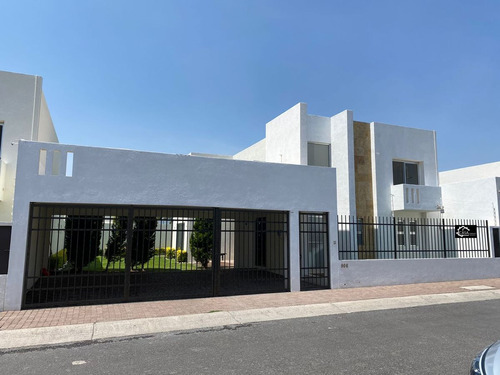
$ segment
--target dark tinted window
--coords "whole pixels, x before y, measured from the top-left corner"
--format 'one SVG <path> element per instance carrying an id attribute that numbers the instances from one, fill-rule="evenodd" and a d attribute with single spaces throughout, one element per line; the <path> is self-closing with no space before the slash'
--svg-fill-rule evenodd
<path id="1" fill-rule="evenodd" d="M 413 184 L 417 185 L 418 183 L 418 168 L 417 164 L 409 163 L 405 163 L 406 177 L 406 183 L 409 184 Z"/>
<path id="2" fill-rule="evenodd" d="M 419 185 L 418 178 L 418 163 L 410 163 L 398 161 L 393 161 L 393 185 L 404 184 L 412 184 Z"/>
<path id="3" fill-rule="evenodd" d="M 394 185 L 403 184 L 405 180 L 404 167 L 404 163 L 402 162 L 397 161 L 393 161 L 393 183 Z"/>

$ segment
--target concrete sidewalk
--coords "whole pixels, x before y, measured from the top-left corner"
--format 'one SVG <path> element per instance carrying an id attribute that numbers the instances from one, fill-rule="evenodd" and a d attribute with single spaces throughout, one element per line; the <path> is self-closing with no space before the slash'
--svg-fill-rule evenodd
<path id="1" fill-rule="evenodd" d="M 245 324 L 264 321 L 398 308 L 412 307 L 438 304 L 500 299 L 500 278 L 490 279 L 360 288 L 325 290 L 305 292 L 281 293 L 182 300 L 84 306 L 4 312 L 0 312 L 0 349 L 10 349 L 43 345 L 49 345 L 91 341 L 129 336 L 197 329 L 204 329 L 223 326 Z"/>

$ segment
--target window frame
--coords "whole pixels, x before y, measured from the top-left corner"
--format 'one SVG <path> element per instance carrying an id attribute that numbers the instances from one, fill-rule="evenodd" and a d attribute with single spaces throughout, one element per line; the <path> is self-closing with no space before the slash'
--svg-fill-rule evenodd
<path id="1" fill-rule="evenodd" d="M 307 142 L 307 166 L 312 166 L 331 167 L 331 144 L 329 143 L 315 142 Z M 327 165 L 319 164 L 311 164 L 310 156 L 311 152 L 311 146 L 326 146 L 328 149 L 328 161 Z"/>
<path id="2" fill-rule="evenodd" d="M 398 160 L 392 160 L 392 168 L 393 182 L 392 180 L 393 185 L 409 184 L 410 185 L 421 185 L 420 170 L 420 166 L 421 162 L 408 161 Z M 408 177 L 408 170 L 410 165 L 416 167 L 416 183 L 408 182 L 409 178 Z M 403 168 L 402 169 L 402 182 L 396 182 L 395 167 L 397 164 L 401 164 Z"/>

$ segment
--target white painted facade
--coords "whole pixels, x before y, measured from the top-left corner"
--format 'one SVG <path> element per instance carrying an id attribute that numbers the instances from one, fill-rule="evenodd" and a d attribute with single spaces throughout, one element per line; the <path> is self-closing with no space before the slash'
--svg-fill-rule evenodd
<path id="1" fill-rule="evenodd" d="M 425 217 L 431 212 L 437 213 L 441 204 L 441 192 L 438 181 L 436 132 L 372 122 L 370 126 L 374 216 L 388 216 Z M 347 110 L 331 117 L 316 116 L 307 113 L 307 104 L 299 103 L 266 124 L 266 138 L 234 155 L 234 159 L 255 160 L 279 163 L 308 165 L 308 143 L 313 143 L 330 145 L 330 154 L 331 166 L 337 170 L 337 191 L 338 213 L 344 215 L 356 215 L 355 174 L 355 139 L 353 127 L 354 120 L 352 111 Z M 393 160 L 418 163 L 419 185 L 393 185 Z"/>
<path id="2" fill-rule="evenodd" d="M 21 307 L 26 256 L 30 202 L 48 203 L 140 205 L 206 207 L 289 211 L 289 234 L 290 290 L 300 290 L 299 241 L 299 212 L 327 212 L 329 216 L 330 279 L 332 288 L 481 278 L 497 276 L 500 265 L 496 259 L 417 259 L 397 260 L 371 259 L 338 261 L 337 213 L 355 216 L 357 212 L 355 156 L 356 141 L 352 111 L 347 110 L 331 117 L 307 114 L 307 104 L 299 103 L 266 124 L 266 138 L 233 156 L 194 154 L 187 156 L 65 145 L 49 142 L 58 142 L 43 93 L 41 77 L 0 72 L 0 121 L 4 130 L 1 144 L 0 195 L 0 221 L 11 222 L 14 216 L 8 276 L 0 275 L 0 309 L 15 310 Z M 417 217 L 439 217 L 440 207 L 445 206 L 445 217 L 489 219 L 491 224 L 499 225 L 500 162 L 472 169 L 441 173 L 442 186 L 439 186 L 435 132 L 369 122 L 372 196 L 374 216 Z M 393 184 L 393 161 L 418 164 L 418 184 Z M 329 146 L 329 168 L 309 166 L 309 143 Z M 41 142 L 18 141 L 22 139 Z"/>
<path id="3" fill-rule="evenodd" d="M 443 193 L 443 203 L 445 212 L 444 216 L 448 218 L 461 218 L 465 217 L 471 219 L 488 220 L 490 226 L 500 226 L 500 220 L 499 212 L 500 206 L 500 162 L 496 162 L 442 172 L 439 174 L 441 186 Z"/>
<path id="4" fill-rule="evenodd" d="M 21 305 L 26 254 L 30 202 L 173 206 L 188 206 L 289 211 L 289 231 L 290 289 L 296 292 L 300 287 L 299 244 L 299 212 L 327 212 L 329 216 L 331 270 L 339 269 L 333 265 L 338 263 L 336 228 L 336 178 L 334 169 L 286 165 L 273 163 L 260 163 L 180 155 L 174 155 L 34 142 L 20 141 L 16 189 L 9 270 L 4 309 L 9 310 L 20 309 Z M 69 154 L 74 155 L 70 176 L 66 175 L 66 159 Z M 46 153 L 46 163 L 40 163 L 40 155 Z M 46 166 L 40 169 L 41 164 Z"/>
<path id="5" fill-rule="evenodd" d="M 14 196 L 16 168 L 18 153 L 18 143 L 19 139 L 47 142 L 58 142 L 58 138 L 54 128 L 42 88 L 43 77 L 0 71 L 0 124 L 3 128 L 2 135 L 0 156 L 1 160 L 0 173 L 0 222 L 12 223 L 12 208 Z"/>
<path id="6" fill-rule="evenodd" d="M 395 216 L 416 217 L 420 216 L 425 217 L 427 212 L 438 212 L 441 204 L 441 192 L 439 187 L 436 142 L 436 135 L 434 131 L 430 131 L 378 123 L 370 123 L 372 147 L 372 161 L 374 196 L 374 216 L 390 216 L 394 212 Z M 400 161 L 418 163 L 419 185 L 393 185 L 393 161 Z"/>

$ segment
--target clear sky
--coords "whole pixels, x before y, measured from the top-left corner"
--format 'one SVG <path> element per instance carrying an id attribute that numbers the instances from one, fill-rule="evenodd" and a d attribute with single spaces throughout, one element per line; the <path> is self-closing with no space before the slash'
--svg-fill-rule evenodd
<path id="1" fill-rule="evenodd" d="M 310 114 L 331 116 L 346 109 L 354 110 L 354 120 L 380 122 L 437 131 L 440 171 L 500 160 L 500 1 L 466 0 L 325 1 L 265 0 L 191 0 L 165 1 L 45 0 L 41 1 L 3 0 L 0 4 L 0 70 L 39 75 L 44 78 L 43 88 L 61 143 L 125 148 L 172 153 L 199 152 L 233 154 L 265 137 L 265 123 L 299 102 L 307 102 Z"/>

